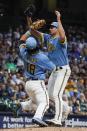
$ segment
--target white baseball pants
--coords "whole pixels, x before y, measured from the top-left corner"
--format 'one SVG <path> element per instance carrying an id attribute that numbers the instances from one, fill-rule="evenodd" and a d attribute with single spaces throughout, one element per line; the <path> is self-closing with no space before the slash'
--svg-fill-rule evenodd
<path id="1" fill-rule="evenodd" d="M 49 107 L 49 100 L 48 93 L 46 89 L 46 87 L 43 80 L 30 80 L 26 82 L 25 89 L 27 93 L 32 100 L 32 102 L 36 103 L 37 107 L 34 117 L 35 118 L 37 118 L 42 119 L 44 114 L 47 110 Z"/>
<path id="2" fill-rule="evenodd" d="M 62 96 L 66 85 L 71 73 L 70 67 L 67 65 L 66 66 L 62 66 L 62 69 L 57 69 L 59 70 L 55 71 L 52 72 L 48 82 L 48 91 L 49 97 L 53 102 L 54 100 L 55 108 L 55 115 L 54 119 L 60 123 L 61 123 L 62 117 L 63 107 Z"/>

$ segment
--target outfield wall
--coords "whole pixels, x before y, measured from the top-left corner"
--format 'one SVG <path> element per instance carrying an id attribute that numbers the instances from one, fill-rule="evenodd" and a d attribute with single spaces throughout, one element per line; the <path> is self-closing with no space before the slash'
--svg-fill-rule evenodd
<path id="1" fill-rule="evenodd" d="M 4 113 L 4 112 L 0 114 L 0 128 L 3 128 L 1 129 L 6 128 L 22 128 L 31 127 L 32 125 L 32 116 L 34 115 L 30 114 L 25 114 L 27 115 L 22 114 L 18 117 L 14 117 L 11 113 Z M 79 115 L 70 115 L 69 117 L 65 122 L 65 127 L 87 127 L 87 116 Z M 53 116 L 47 115 L 46 114 L 45 118 L 50 118 Z"/>

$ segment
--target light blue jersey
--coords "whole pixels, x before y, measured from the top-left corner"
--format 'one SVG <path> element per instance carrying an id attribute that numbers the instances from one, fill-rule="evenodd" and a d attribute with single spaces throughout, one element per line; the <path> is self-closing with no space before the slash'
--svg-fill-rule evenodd
<path id="1" fill-rule="evenodd" d="M 28 54 L 27 50 L 25 46 L 27 46 L 23 44 L 21 45 L 20 46 L 20 53 L 22 58 L 24 62 L 24 66 L 25 70 L 24 74 L 26 78 L 30 78 L 35 79 L 44 80 L 46 78 L 45 73 L 46 70 L 50 70 L 51 71 L 56 68 L 55 66 L 48 58 L 45 54 L 42 53 L 44 52 L 39 52 L 35 54 L 29 55 L 29 52 Z"/>
<path id="2" fill-rule="evenodd" d="M 43 34 L 43 39 L 45 44 L 46 44 L 48 51 L 48 56 L 51 61 L 57 66 L 61 66 L 68 65 L 68 61 L 67 48 L 67 42 L 65 41 L 64 43 L 60 43 L 59 39 L 60 38 L 56 37 L 55 38 L 48 34 Z"/>

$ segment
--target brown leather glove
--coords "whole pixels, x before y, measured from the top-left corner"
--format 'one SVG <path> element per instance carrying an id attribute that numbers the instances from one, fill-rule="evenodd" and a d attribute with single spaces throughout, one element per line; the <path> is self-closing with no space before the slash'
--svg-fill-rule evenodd
<path id="1" fill-rule="evenodd" d="M 47 22 L 43 19 L 39 20 L 38 20 L 32 23 L 30 27 L 30 28 L 34 29 L 38 29 L 37 30 L 43 27 L 46 23 Z"/>

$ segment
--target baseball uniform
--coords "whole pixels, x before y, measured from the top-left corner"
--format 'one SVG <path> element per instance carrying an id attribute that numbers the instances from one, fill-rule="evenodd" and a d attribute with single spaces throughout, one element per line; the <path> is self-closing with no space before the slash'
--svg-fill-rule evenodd
<path id="1" fill-rule="evenodd" d="M 34 41 L 33 37 L 29 37 L 25 44 L 21 44 L 20 47 L 20 53 L 22 58 L 24 62 L 24 70 L 25 68 L 24 74 L 27 79 L 25 87 L 26 91 L 31 99 L 32 99 L 32 102 L 33 100 L 35 104 L 36 102 L 37 108 L 37 109 L 33 118 L 35 119 L 40 118 L 38 119 L 42 120 L 44 114 L 47 110 L 49 107 L 49 100 L 48 93 L 46 89 L 46 87 L 44 81 L 46 78 L 46 70 L 52 71 L 53 70 L 56 68 L 54 64 L 49 60 L 47 56 L 40 51 L 39 50 L 32 54 L 31 55 L 31 50 L 34 49 L 36 49 L 37 45 L 37 40 L 35 43 L 35 39 Z"/>

